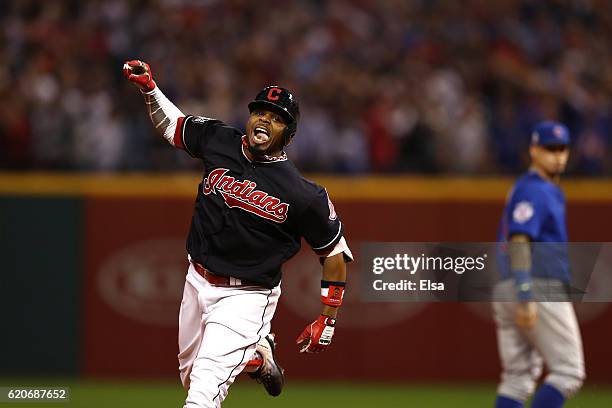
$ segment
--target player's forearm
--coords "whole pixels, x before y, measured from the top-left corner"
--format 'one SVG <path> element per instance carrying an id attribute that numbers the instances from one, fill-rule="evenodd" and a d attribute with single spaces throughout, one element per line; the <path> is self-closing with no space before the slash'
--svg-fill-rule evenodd
<path id="1" fill-rule="evenodd" d="M 177 124 L 179 118 L 185 116 L 163 93 L 157 85 L 152 91 L 143 93 L 148 112 L 153 124 L 158 132 L 172 145 L 174 146 L 174 136 Z"/>
<path id="2" fill-rule="evenodd" d="M 509 245 L 509 253 L 512 270 L 523 270 L 527 271 L 531 270 L 531 250 L 529 236 L 522 234 L 512 235 Z"/>
<path id="3" fill-rule="evenodd" d="M 532 295 L 531 290 L 531 271 L 532 265 L 530 239 L 527 235 L 522 234 L 512 235 L 509 246 L 510 265 L 517 290 L 518 298 L 523 301 L 531 300 Z"/>
<path id="4" fill-rule="evenodd" d="M 327 316 L 331 317 L 336 318 L 338 313 L 338 307 L 333 307 L 325 305 L 322 310 L 321 314 Z"/>
<path id="5" fill-rule="evenodd" d="M 346 283 L 346 265 L 343 253 L 339 253 L 330 257 L 325 258 L 323 265 L 322 280 L 325 282 Z M 328 316 L 336 318 L 338 311 L 338 306 L 333 306 L 325 303 L 323 306 L 322 314 Z"/>

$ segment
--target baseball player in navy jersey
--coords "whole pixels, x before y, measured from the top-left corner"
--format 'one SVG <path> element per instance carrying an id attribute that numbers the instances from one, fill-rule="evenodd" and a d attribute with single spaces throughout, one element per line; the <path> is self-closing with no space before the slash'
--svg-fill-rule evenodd
<path id="1" fill-rule="evenodd" d="M 237 375 L 244 370 L 263 384 L 269 395 L 280 395 L 284 381 L 284 373 L 275 359 L 271 322 L 280 295 L 281 265 L 299 251 L 302 236 L 320 257 L 323 265 L 321 287 L 322 312 L 319 317 L 305 328 L 296 341 L 300 352 L 313 353 L 324 351 L 332 341 L 338 308 L 342 303 L 346 278 L 346 263 L 353 259 L 343 234 L 343 227 L 324 188 L 302 177 L 283 151 L 295 134 L 299 118 L 299 106 L 293 94 L 283 87 L 271 86 L 264 88 L 248 106 L 250 115 L 246 123 L 246 134 L 215 119 L 184 114 L 166 98 L 153 79 L 149 65 L 141 61 L 133 60 L 124 63 L 123 75 L 141 90 L 152 121 L 158 132 L 172 145 L 201 160 L 204 168 L 203 179 L 199 185 L 187 243 L 189 264 L 179 318 L 179 370 L 182 383 L 188 393 L 184 407 L 219 407 Z"/>
<path id="2" fill-rule="evenodd" d="M 504 298 L 512 293 L 517 302 L 498 302 L 493 305 L 497 329 L 498 347 L 503 369 L 495 406 L 499 408 L 520 408 L 533 392 L 545 363 L 548 374 L 534 395 L 531 408 L 558 408 L 581 387 L 585 376 L 585 371 L 581 337 L 575 314 L 565 289 L 571 280 L 567 252 L 566 206 L 564 195 L 559 186 L 559 179 L 566 166 L 569 154 L 569 131 L 564 125 L 550 120 L 538 124 L 533 131 L 530 149 L 531 169 L 517 180 L 507 200 L 502 219 L 499 240 L 506 248 L 507 268 L 502 268 L 502 280 L 497 289 Z M 541 288 L 546 288 L 546 294 L 556 294 L 557 301 L 537 301 L 542 292 Z"/>

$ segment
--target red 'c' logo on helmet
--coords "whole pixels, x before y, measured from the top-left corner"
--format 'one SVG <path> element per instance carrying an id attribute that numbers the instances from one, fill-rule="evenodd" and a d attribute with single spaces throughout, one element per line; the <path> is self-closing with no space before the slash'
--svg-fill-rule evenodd
<path id="1" fill-rule="evenodd" d="M 273 100 L 275 101 L 279 99 L 280 95 L 282 92 L 282 90 L 278 88 L 271 88 L 268 93 L 267 95 L 267 99 L 269 100 Z"/>

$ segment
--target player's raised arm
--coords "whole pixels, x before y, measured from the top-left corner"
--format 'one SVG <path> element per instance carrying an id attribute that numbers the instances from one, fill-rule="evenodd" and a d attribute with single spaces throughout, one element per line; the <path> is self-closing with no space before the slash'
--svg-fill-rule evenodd
<path id="1" fill-rule="evenodd" d="M 138 88 L 143 94 L 149 115 L 156 129 L 171 145 L 176 146 L 175 139 L 176 128 L 180 118 L 185 116 L 161 91 L 153 79 L 152 71 L 149 65 L 145 62 L 137 60 L 132 60 L 126 62 L 123 66 L 123 75 Z"/>

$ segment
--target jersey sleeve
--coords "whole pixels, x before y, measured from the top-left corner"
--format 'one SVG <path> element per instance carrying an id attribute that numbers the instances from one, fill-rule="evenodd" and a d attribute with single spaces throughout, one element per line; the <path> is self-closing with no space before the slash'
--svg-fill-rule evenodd
<path id="1" fill-rule="evenodd" d="M 325 189 L 320 188 L 308 207 L 304 212 L 300 218 L 300 225 L 302 235 L 314 251 L 321 256 L 327 256 L 341 239 L 343 235 L 343 227 L 341 222 L 335 211 L 334 207 Z"/>
<path id="2" fill-rule="evenodd" d="M 206 147 L 212 137 L 219 132 L 216 130 L 224 124 L 221 121 L 205 117 L 189 115 L 178 119 L 177 125 L 174 136 L 174 145 L 179 148 L 184 150 L 193 157 L 197 158 L 201 158 L 206 151 Z"/>
<path id="3" fill-rule="evenodd" d="M 543 201 L 541 193 L 537 189 L 530 186 L 521 186 L 513 192 L 510 203 L 508 214 L 508 237 L 517 234 L 524 234 L 528 236 L 533 240 L 537 240 L 540 235 L 544 219 L 547 215 L 547 207 Z"/>

